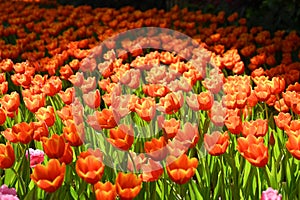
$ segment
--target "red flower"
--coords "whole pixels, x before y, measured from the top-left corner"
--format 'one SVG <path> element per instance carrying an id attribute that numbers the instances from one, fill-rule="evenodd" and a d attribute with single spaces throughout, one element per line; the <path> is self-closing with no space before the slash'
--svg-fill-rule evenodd
<path id="1" fill-rule="evenodd" d="M 140 79 L 141 73 L 140 75 L 140 70 L 136 69 L 131 69 L 127 71 L 126 71 L 124 75 L 120 75 L 122 76 L 120 80 L 121 83 L 127 85 L 129 88 L 134 89 L 138 88 L 140 84 Z"/>
<path id="2" fill-rule="evenodd" d="M 162 166 L 159 162 L 155 161 L 150 158 L 149 158 L 147 163 L 142 164 L 141 168 L 142 172 L 142 180 L 145 182 L 149 182 L 158 180 L 161 175 L 162 175 L 164 171 Z"/>
<path id="3" fill-rule="evenodd" d="M 239 134 L 241 133 L 243 128 L 242 123 L 241 117 L 237 115 L 232 115 L 226 118 L 228 119 L 225 120 L 225 124 L 229 131 L 234 134 Z"/>
<path id="4" fill-rule="evenodd" d="M 55 76 L 51 76 L 46 82 L 42 89 L 42 92 L 49 96 L 53 96 L 58 93 L 59 93 L 59 92 L 62 88 L 62 82 L 59 77 Z"/>
<path id="5" fill-rule="evenodd" d="M 171 156 L 167 158 L 167 162 L 168 164 L 166 168 L 167 170 L 167 172 L 171 180 L 178 184 L 184 184 L 188 182 L 194 175 L 196 171 L 197 165 L 198 167 L 198 162 L 197 158 L 193 158 L 189 159 L 187 155 L 185 153 L 178 158 Z"/>
<path id="6" fill-rule="evenodd" d="M 198 126 L 196 125 L 192 125 L 191 123 L 187 122 L 184 125 L 183 130 L 178 130 L 178 132 L 174 139 L 178 140 L 180 142 L 186 146 L 187 148 L 191 148 L 195 147 L 198 142 L 199 138 Z"/>
<path id="7" fill-rule="evenodd" d="M 17 110 L 20 104 L 20 97 L 18 93 L 17 92 L 13 92 L 10 94 L 6 94 L 2 97 L 0 101 L 5 110 L 9 112 L 13 112 Z"/>
<path id="8" fill-rule="evenodd" d="M 215 131 L 211 134 L 205 134 L 204 137 L 204 144 L 206 149 L 210 155 L 214 156 L 218 156 L 224 154 L 229 144 L 229 136 L 227 132 L 227 131 L 223 134 L 222 135 L 219 131 Z"/>
<path id="9" fill-rule="evenodd" d="M 46 102 L 45 94 L 43 93 L 39 94 L 35 94 L 28 97 L 25 97 L 23 98 L 26 108 L 30 111 L 34 113 L 40 108 L 45 106 Z"/>
<path id="10" fill-rule="evenodd" d="M 33 131 L 34 129 L 33 135 L 33 139 L 37 141 L 40 141 L 42 137 L 48 137 L 49 132 L 48 129 L 48 128 L 45 122 L 41 121 L 37 122 L 30 122 L 32 123 Z"/>
<path id="11" fill-rule="evenodd" d="M 145 150 L 145 151 L 149 157 L 156 161 L 160 161 L 164 159 L 167 155 L 168 151 L 166 147 L 166 142 L 164 137 L 160 137 L 159 139 L 154 138 L 150 141 L 145 142 L 144 146 Z"/>
<path id="12" fill-rule="evenodd" d="M 6 120 L 6 114 L 5 110 L 1 107 L 0 108 L 0 125 L 4 124 Z"/>
<path id="13" fill-rule="evenodd" d="M 63 128 L 63 135 L 66 140 L 67 141 L 69 142 L 71 146 L 77 147 L 82 145 L 84 140 L 85 134 L 84 129 L 84 125 L 83 123 L 77 124 L 73 121 L 75 120 L 67 120 L 65 121 L 64 122 L 65 126 Z"/>
<path id="14" fill-rule="evenodd" d="M 59 117 L 60 117 L 62 121 L 65 121 L 71 119 L 72 121 L 73 117 L 73 113 L 72 113 L 73 111 L 72 106 L 68 105 L 64 106 L 61 110 L 57 110 L 56 112 Z"/>
<path id="15" fill-rule="evenodd" d="M 90 108 L 95 109 L 93 108 L 98 108 L 100 106 L 101 100 L 100 93 L 98 89 L 97 90 L 88 92 L 88 93 L 83 94 L 83 99 L 86 105 L 88 105 Z"/>
<path id="16" fill-rule="evenodd" d="M 0 144 L 0 168 L 2 169 L 6 169 L 12 167 L 15 161 L 15 157 L 14 150 L 10 143 L 8 141 L 5 146 L 5 144 Z"/>
<path id="17" fill-rule="evenodd" d="M 138 176 L 134 174 L 130 173 L 126 174 L 122 172 L 119 172 L 116 179 L 116 190 L 121 199 L 127 200 L 135 198 L 139 193 L 141 189 L 142 185 L 142 180 L 141 176 Z"/>
<path id="18" fill-rule="evenodd" d="M 286 147 L 287 149 L 292 155 L 293 156 L 297 159 L 300 160 L 300 134 L 296 135 L 294 134 L 290 134 L 288 138 L 288 141 L 286 143 Z"/>
<path id="19" fill-rule="evenodd" d="M 281 112 L 277 115 L 279 116 L 274 116 L 275 123 L 278 127 L 279 128 L 282 130 L 284 130 L 286 126 L 289 126 L 292 118 L 290 114 L 288 113 Z"/>
<path id="20" fill-rule="evenodd" d="M 103 128 L 108 129 L 113 128 L 117 126 L 117 121 L 119 120 L 115 119 L 115 118 L 111 109 L 103 109 L 101 112 L 97 111 L 96 110 L 94 115 L 92 115 L 88 116 L 88 121 L 87 119 L 88 124 L 92 126 L 95 130 L 99 131 L 103 129 Z"/>
<path id="21" fill-rule="evenodd" d="M 212 93 L 209 91 L 205 91 L 207 92 L 201 92 L 197 97 L 199 105 L 200 110 L 210 110 L 212 106 L 214 101 Z"/>
<path id="22" fill-rule="evenodd" d="M 64 163 L 62 164 L 61 165 L 57 159 L 50 159 L 47 165 L 46 166 L 40 165 L 42 164 L 37 164 L 33 170 L 33 171 L 30 177 L 35 183 L 38 187 L 47 192 L 53 192 L 57 190 L 62 184 L 64 180 L 65 173 L 66 167 Z"/>
<path id="23" fill-rule="evenodd" d="M 268 130 L 268 124 L 267 120 L 259 119 L 254 120 L 256 121 L 249 121 L 251 122 L 245 121 L 244 120 L 243 126 L 242 133 L 245 137 L 246 136 L 250 134 L 255 135 L 257 137 L 261 136 L 265 136 Z"/>
<path id="24" fill-rule="evenodd" d="M 100 181 L 104 172 L 105 165 L 103 164 L 102 159 L 102 153 L 94 151 L 96 152 L 83 152 L 79 155 L 77 160 L 76 163 L 76 172 L 80 178 L 81 178 L 88 183 L 93 184 L 95 184 Z"/>
<path id="25" fill-rule="evenodd" d="M 162 123 L 162 127 L 164 134 L 168 140 L 169 139 L 175 137 L 180 127 L 180 121 L 175 119 L 176 118 L 172 118 L 169 120 L 164 120 L 163 125 Z"/>
<path id="26" fill-rule="evenodd" d="M 142 119 L 146 121 L 150 121 L 154 118 L 156 111 L 156 107 L 155 100 L 152 98 L 148 97 L 146 98 L 141 98 L 139 102 L 135 104 L 135 111 Z"/>
<path id="27" fill-rule="evenodd" d="M 55 121 L 55 117 L 54 108 L 51 106 L 47 106 L 47 108 L 43 107 L 39 108 L 37 112 L 35 114 L 36 118 L 40 121 L 41 121 L 45 122 L 48 127 L 50 127 L 54 125 Z"/>
<path id="28" fill-rule="evenodd" d="M 174 92 L 170 93 L 169 93 L 164 97 L 160 98 L 160 101 L 157 107 L 157 111 L 158 110 L 167 114 L 173 114 L 177 112 L 181 107 L 183 104 L 183 95 L 181 91 L 175 93 Z"/>
<path id="29" fill-rule="evenodd" d="M 65 163 L 66 165 L 71 163 L 73 159 L 73 151 L 70 145 L 70 143 L 66 143 L 65 148 L 65 150 L 63 156 L 59 158 L 59 160 L 61 163 Z"/>
<path id="30" fill-rule="evenodd" d="M 32 141 L 33 137 L 33 133 L 34 129 L 33 130 L 32 124 L 29 124 L 25 122 L 20 122 L 22 123 L 16 124 L 12 127 L 12 132 L 15 136 L 16 137 L 18 142 L 20 142 L 24 144 L 27 144 Z"/>
<path id="31" fill-rule="evenodd" d="M 257 167 L 263 167 L 267 164 L 268 160 L 268 149 L 264 144 L 264 139 L 261 137 L 256 138 L 253 134 L 249 134 L 245 139 L 245 137 L 241 137 L 237 139 L 238 142 L 237 149 L 246 160 L 247 160 L 253 165 Z"/>
<path id="32" fill-rule="evenodd" d="M 170 90 L 166 86 L 158 84 L 146 84 L 141 88 L 143 88 L 143 92 L 147 95 L 151 97 L 162 97 L 166 95 L 166 94 L 170 92 Z"/>
<path id="33" fill-rule="evenodd" d="M 75 88 L 73 87 L 69 87 L 71 88 L 68 88 L 64 91 L 60 91 L 58 94 L 62 100 L 65 104 L 70 105 L 73 101 L 74 103 L 75 93 Z"/>
<path id="34" fill-rule="evenodd" d="M 51 138 L 49 138 L 43 137 L 42 139 L 43 147 L 44 151 L 49 158 L 59 158 L 63 156 L 65 149 L 65 143 L 64 138 L 62 135 L 60 136 L 56 134 L 53 134 Z"/>
<path id="35" fill-rule="evenodd" d="M 116 186 L 111 183 L 112 182 L 108 182 L 102 183 L 103 182 L 99 182 L 95 184 L 94 185 L 94 189 L 96 197 L 97 200 L 115 200 L 117 195 L 116 190 Z"/>
<path id="36" fill-rule="evenodd" d="M 120 124 L 117 129 L 110 129 L 110 138 L 107 139 L 112 145 L 122 150 L 126 151 L 130 148 L 134 141 L 134 134 L 133 129 L 131 126 L 127 126 L 124 124 Z"/>

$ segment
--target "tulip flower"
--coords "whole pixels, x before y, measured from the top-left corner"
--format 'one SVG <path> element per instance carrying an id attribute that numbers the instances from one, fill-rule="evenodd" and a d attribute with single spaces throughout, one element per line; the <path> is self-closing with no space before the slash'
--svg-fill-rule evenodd
<path id="1" fill-rule="evenodd" d="M 98 89 L 94 91 L 90 91 L 87 93 L 83 94 L 83 99 L 86 105 L 91 108 L 94 109 L 99 107 L 101 102 L 101 99 L 99 90 Z"/>
<path id="2" fill-rule="evenodd" d="M 42 150 L 29 148 L 29 153 L 30 163 L 30 167 L 33 168 L 38 164 L 42 163 L 44 160 L 44 152 Z M 25 153 L 27 160 L 28 158 L 28 151 L 26 151 L 26 155 Z"/>
<path id="3" fill-rule="evenodd" d="M 122 172 L 119 172 L 116 179 L 116 190 L 121 199 L 132 199 L 136 197 L 139 193 L 141 189 L 142 185 L 142 180 L 141 176 L 138 176 L 134 174 L 130 173 L 126 174 Z"/>
<path id="4" fill-rule="evenodd" d="M 50 127 L 54 125 L 56 119 L 55 118 L 54 108 L 51 106 L 46 107 L 48 108 L 43 107 L 39 108 L 37 112 L 35 114 L 36 118 L 40 121 L 41 121 L 45 122 L 48 127 Z"/>
<path id="5" fill-rule="evenodd" d="M 29 123 L 29 124 L 25 122 L 20 122 L 22 123 L 15 124 L 12 128 L 12 134 L 14 134 L 17 139 L 17 141 L 23 143 L 23 144 L 27 144 L 32 141 L 33 137 L 33 134 L 34 130 L 32 126 L 33 125 Z"/>
<path id="6" fill-rule="evenodd" d="M 154 118 L 156 111 L 156 106 L 154 98 L 147 97 L 147 98 L 140 99 L 140 101 L 139 102 L 135 104 L 135 112 L 144 120 L 149 122 L 150 121 Z"/>
<path id="7" fill-rule="evenodd" d="M 268 149 L 264 144 L 264 139 L 261 137 L 256 137 L 252 134 L 250 134 L 246 136 L 248 137 L 241 137 L 237 139 L 238 142 L 237 149 L 246 160 L 247 160 L 253 165 L 257 167 L 263 167 L 267 164 L 268 160 Z"/>
<path id="8" fill-rule="evenodd" d="M 2 169 L 6 169 L 12 167 L 15 161 L 15 154 L 13 148 L 9 142 L 7 142 L 5 146 L 5 144 L 0 144 L 0 168 Z"/>
<path id="9" fill-rule="evenodd" d="M 61 163 L 65 163 L 66 165 L 70 164 L 73 160 L 73 151 L 71 147 L 70 143 L 66 143 L 65 148 L 65 150 L 63 156 L 59 158 L 59 160 Z"/>
<path id="10" fill-rule="evenodd" d="M 169 156 L 167 159 L 167 168 L 166 166 L 167 172 L 171 180 L 178 184 L 183 184 L 187 183 L 190 179 L 195 174 L 197 166 L 198 166 L 198 162 L 197 158 L 191 158 L 190 160 L 186 154 L 182 154 L 179 158 L 177 158 L 173 156 Z"/>
<path id="11" fill-rule="evenodd" d="M 145 151 L 149 157 L 156 161 L 160 161 L 164 159 L 167 155 L 168 151 L 167 151 L 165 138 L 163 136 L 158 139 L 154 138 L 150 141 L 145 142 L 144 145 Z"/>
<path id="12" fill-rule="evenodd" d="M 103 182 L 99 182 L 95 184 L 94 183 L 94 187 L 95 195 L 97 200 L 115 200 L 117 195 L 116 190 L 116 186 L 111 183 L 112 182 L 108 182 L 102 183 Z"/>
<path id="13" fill-rule="evenodd" d="M 288 141 L 286 143 L 286 147 L 287 149 L 292 155 L 293 156 L 297 159 L 300 160 L 300 134 L 296 135 L 294 134 L 290 134 L 288 138 Z"/>
<path id="14" fill-rule="evenodd" d="M 81 178 L 88 183 L 93 184 L 95 184 L 100 181 L 104 172 L 105 165 L 103 164 L 102 159 L 102 155 L 96 155 L 90 152 L 82 152 L 78 157 L 77 161 L 76 162 L 76 172 L 80 178 Z"/>
<path id="15" fill-rule="evenodd" d="M 60 136 L 56 134 L 54 134 L 49 138 L 43 137 L 42 140 L 43 147 L 44 151 L 49 158 L 59 158 L 63 156 L 65 149 L 65 143 L 63 135 Z"/>
<path id="16" fill-rule="evenodd" d="M 204 137 L 204 142 L 205 148 L 211 156 L 218 156 L 224 154 L 229 144 L 229 136 L 227 132 L 226 132 L 223 134 L 222 135 L 219 131 L 215 131 L 211 134 L 205 134 Z"/>
<path id="17" fill-rule="evenodd" d="M 83 143 L 85 136 L 84 126 L 83 123 L 77 124 L 75 124 L 74 120 L 69 120 L 71 119 L 64 121 L 65 126 L 63 128 L 63 135 L 67 142 L 69 142 L 71 146 L 81 146 Z"/>
<path id="18" fill-rule="evenodd" d="M 10 94 L 6 94 L 2 97 L 0 101 L 4 109 L 9 112 L 13 112 L 17 110 L 20 104 L 20 97 L 18 93 L 17 92 L 13 92 Z"/>
<path id="19" fill-rule="evenodd" d="M 5 110 L 1 107 L 0 108 L 0 125 L 4 124 L 6 120 L 6 114 Z"/>
<path id="20" fill-rule="evenodd" d="M 48 163 L 44 166 L 40 164 L 37 164 L 33 170 L 32 175 L 31 173 L 30 177 L 38 187 L 47 192 L 53 192 L 57 190 L 62 184 L 63 183 L 66 169 L 66 167 L 64 163 L 60 164 L 60 162 L 56 159 L 50 159 Z"/>
<path id="21" fill-rule="evenodd" d="M 122 150 L 126 151 L 130 148 L 134 141 L 134 134 L 133 129 L 131 126 L 127 126 L 124 124 L 120 124 L 117 129 L 110 129 L 110 138 L 106 139 L 114 146 Z"/>
<path id="22" fill-rule="evenodd" d="M 278 191 L 273 189 L 270 186 L 268 189 L 262 192 L 261 200 L 280 200 L 282 199 L 282 195 L 277 193 L 279 192 Z"/>
<path id="23" fill-rule="evenodd" d="M 0 199 L 5 200 L 19 200 L 18 196 L 17 195 L 16 189 L 14 188 L 8 188 L 5 184 L 1 186 L 0 189 Z"/>

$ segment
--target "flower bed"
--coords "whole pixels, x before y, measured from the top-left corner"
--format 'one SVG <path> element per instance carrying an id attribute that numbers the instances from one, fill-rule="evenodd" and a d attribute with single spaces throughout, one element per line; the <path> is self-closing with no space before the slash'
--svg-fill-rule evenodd
<path id="1" fill-rule="evenodd" d="M 299 119 L 300 109 L 300 61 L 300 38 L 297 32 L 280 30 L 271 32 L 261 27 L 247 27 L 247 19 L 239 17 L 237 13 L 220 12 L 216 15 L 174 7 L 169 11 L 153 9 L 142 12 L 131 7 L 123 7 L 119 9 L 64 6 L 52 4 L 45 8 L 35 3 L 1 2 L 0 15 L 0 90 L 1 97 L 0 118 L 0 174 L 1 180 L 0 196 L 23 199 L 134 199 L 266 199 L 270 198 L 296 199 L 300 197 L 300 175 L 299 171 L 300 147 Z"/>

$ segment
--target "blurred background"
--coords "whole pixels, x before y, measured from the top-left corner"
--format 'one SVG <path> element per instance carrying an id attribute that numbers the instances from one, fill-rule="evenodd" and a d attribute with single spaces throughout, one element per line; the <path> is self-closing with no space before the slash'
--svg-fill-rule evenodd
<path id="1" fill-rule="evenodd" d="M 249 26 L 262 26 L 266 29 L 272 31 L 280 29 L 285 29 L 286 31 L 293 30 L 300 30 L 300 0 L 14 0 L 17 1 L 21 1 L 45 3 L 49 6 L 56 4 L 79 6 L 80 5 L 89 5 L 93 7 L 109 7 L 118 9 L 124 6 L 131 6 L 142 11 L 153 8 L 169 10 L 175 5 L 179 5 L 180 8 L 187 8 L 190 10 L 202 10 L 203 13 L 216 13 L 222 10 L 229 14 L 237 11 L 241 17 L 247 17 Z"/>

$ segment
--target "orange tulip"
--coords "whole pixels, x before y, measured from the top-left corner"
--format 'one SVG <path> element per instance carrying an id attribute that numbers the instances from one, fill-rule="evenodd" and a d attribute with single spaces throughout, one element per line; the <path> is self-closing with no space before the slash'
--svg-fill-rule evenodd
<path id="1" fill-rule="evenodd" d="M 111 109 L 103 109 L 101 112 L 97 111 L 96 110 L 94 115 L 89 115 L 88 118 L 88 124 L 92 126 L 95 130 L 99 131 L 103 129 L 103 128 L 108 129 L 116 127 L 117 125 L 118 120 L 116 119 Z"/>
<path id="2" fill-rule="evenodd" d="M 227 131 L 223 134 L 222 135 L 219 131 L 215 131 L 211 134 L 205 134 L 204 137 L 204 144 L 206 149 L 210 155 L 214 156 L 218 156 L 224 154 L 229 144 L 229 136 L 227 132 Z"/>
<path id="3" fill-rule="evenodd" d="M 4 109 L 9 112 L 13 112 L 17 110 L 20 104 L 20 97 L 18 93 L 17 92 L 13 92 L 10 94 L 5 94 L 0 100 L 1 103 Z"/>
<path id="4" fill-rule="evenodd" d="M 22 123 L 16 124 L 12 127 L 12 131 L 13 133 L 16 137 L 18 142 L 20 142 L 24 144 L 28 144 L 33 138 L 33 134 L 34 128 L 33 130 L 32 124 L 29 124 L 25 122 L 20 122 Z"/>
<path id="5" fill-rule="evenodd" d="M 274 116 L 275 123 L 279 129 L 280 128 L 282 130 L 286 129 L 285 128 L 285 126 L 289 126 L 292 118 L 290 114 L 288 113 L 281 112 L 277 115 L 279 116 Z"/>
<path id="6" fill-rule="evenodd" d="M 143 92 L 147 95 L 151 97 L 162 97 L 166 95 L 170 90 L 166 86 L 158 84 L 146 84 L 141 88 L 143 88 Z"/>
<path id="7" fill-rule="evenodd" d="M 290 134 L 288 138 L 288 141 L 286 143 L 286 147 L 288 151 L 292 154 L 292 156 L 299 160 L 300 160 L 300 134 L 296 135 L 294 134 Z"/>
<path id="8" fill-rule="evenodd" d="M 59 117 L 60 117 L 62 121 L 65 121 L 70 119 L 71 121 L 73 118 L 73 110 L 72 106 L 68 105 L 64 106 L 61 110 L 57 110 L 56 112 Z"/>
<path id="9" fill-rule="evenodd" d="M 67 142 L 69 142 L 71 146 L 77 147 L 82 145 L 85 137 L 84 125 L 83 123 L 77 124 L 73 121 L 75 120 L 68 120 L 64 121 L 65 126 L 63 128 L 63 135 Z"/>
<path id="10" fill-rule="evenodd" d="M 268 160 L 268 149 L 264 144 L 264 139 L 261 137 L 256 137 L 252 134 L 250 134 L 246 136 L 248 137 L 241 137 L 237 139 L 238 142 L 237 149 L 246 160 L 247 160 L 253 165 L 257 167 L 263 167 L 267 164 Z"/>
<path id="11" fill-rule="evenodd" d="M 149 182 L 158 180 L 161 175 L 162 175 L 164 171 L 162 166 L 159 162 L 155 161 L 150 158 L 149 158 L 147 163 L 143 163 L 141 166 L 142 174 L 142 178 L 143 182 Z"/>
<path id="12" fill-rule="evenodd" d="M 41 121 L 37 122 L 31 122 L 34 132 L 33 135 L 33 139 L 37 141 L 40 141 L 42 137 L 48 137 L 49 132 L 48 129 L 48 128 L 45 122 Z"/>
<path id="13" fill-rule="evenodd" d="M 195 147 L 198 142 L 199 138 L 198 126 L 194 124 L 193 126 L 190 122 L 186 122 L 184 125 L 183 130 L 178 130 L 178 132 L 174 139 L 178 140 L 180 142 L 187 148 L 191 148 Z"/>
<path id="14" fill-rule="evenodd" d="M 73 87 L 69 87 L 71 88 L 68 88 L 64 91 L 60 91 L 58 94 L 62 100 L 65 104 L 69 105 L 74 101 L 75 95 L 75 88 Z"/>
<path id="15" fill-rule="evenodd" d="M 177 112 L 181 107 L 183 104 L 183 95 L 181 91 L 177 92 L 169 93 L 164 97 L 160 98 L 160 101 L 157 107 L 157 111 L 158 110 L 167 114 L 173 114 Z"/>
<path id="16" fill-rule="evenodd" d="M 26 108 L 30 111 L 34 113 L 40 108 L 44 106 L 45 106 L 46 102 L 45 94 L 43 93 L 38 94 L 30 95 L 29 97 L 25 97 L 23 98 Z"/>
<path id="17" fill-rule="evenodd" d="M 205 91 L 207 92 L 201 92 L 197 97 L 197 98 L 199 105 L 200 110 L 207 110 L 211 109 L 212 106 L 214 101 L 212 93 L 209 91 Z"/>
<path id="18" fill-rule="evenodd" d="M 241 133 L 243 128 L 242 123 L 241 117 L 236 115 L 232 115 L 228 117 L 227 118 L 225 121 L 225 125 L 231 133 L 235 134 L 239 134 Z"/>
<path id="19" fill-rule="evenodd" d="M 91 109 L 98 108 L 100 106 L 101 100 L 100 93 L 98 89 L 94 91 L 90 91 L 87 93 L 83 94 L 83 99 L 85 103 L 88 107 L 93 108 Z"/>
<path id="20" fill-rule="evenodd" d="M 105 165 L 103 164 L 102 159 L 102 155 L 103 154 L 99 153 L 96 155 L 97 152 L 93 152 L 89 151 L 87 152 L 83 152 L 79 155 L 77 160 L 76 163 L 76 172 L 80 178 L 81 178 L 88 183 L 93 184 L 95 184 L 100 181 L 104 172 Z"/>
<path id="21" fill-rule="evenodd" d="M 244 121 L 242 130 L 242 134 L 245 136 L 252 134 L 256 136 L 257 137 L 261 136 L 265 136 L 268 130 L 268 121 L 266 120 L 260 119 L 256 119 L 256 120 L 248 122 L 249 121 Z"/>
<path id="22" fill-rule="evenodd" d="M 167 168 L 166 166 L 167 172 L 171 180 L 178 184 L 183 184 L 187 183 L 190 179 L 195 174 L 197 166 L 198 166 L 198 162 L 197 158 L 191 158 L 190 160 L 186 154 L 182 154 L 179 158 L 177 158 L 173 156 L 169 156 L 167 159 Z"/>
<path id="23" fill-rule="evenodd" d="M 2 169 L 6 169 L 12 167 L 15 161 L 15 156 L 13 148 L 9 142 L 7 142 L 5 146 L 5 144 L 0 144 L 0 168 Z"/>
<path id="24" fill-rule="evenodd" d="M 164 137 L 163 136 L 158 139 L 154 138 L 150 141 L 145 142 L 144 145 L 145 151 L 149 157 L 156 161 L 160 161 L 164 159 L 167 155 L 168 152 L 166 148 L 166 142 Z"/>
<path id="25" fill-rule="evenodd" d="M 71 163 L 73 159 L 73 151 L 71 147 L 70 143 L 66 143 L 64 152 L 63 156 L 59 158 L 59 160 L 61 163 L 65 163 L 66 165 Z"/>
<path id="26" fill-rule="evenodd" d="M 154 98 L 147 97 L 147 98 L 140 99 L 140 101 L 139 102 L 135 104 L 135 111 L 142 119 L 146 121 L 150 121 L 154 118 L 156 111 L 156 106 Z"/>
<path id="27" fill-rule="evenodd" d="M 37 164 L 33 170 L 33 172 L 30 177 L 35 183 L 38 187 L 47 192 L 53 192 L 57 190 L 62 184 L 64 180 L 65 173 L 66 167 L 64 163 L 60 164 L 60 162 L 56 159 L 50 159 L 47 165 L 46 166 L 40 165 L 42 164 Z"/>
<path id="28" fill-rule="evenodd" d="M 142 186 L 142 180 L 141 176 L 138 176 L 134 174 L 130 173 L 126 174 L 122 172 L 119 172 L 116 179 L 116 190 L 121 199 L 132 199 L 136 197 L 140 191 Z"/>
<path id="29" fill-rule="evenodd" d="M 6 120 L 6 114 L 5 110 L 1 107 L 0 108 L 0 125 L 4 124 Z"/>
<path id="30" fill-rule="evenodd" d="M 103 182 L 99 182 L 94 185 L 94 189 L 96 197 L 97 200 L 115 200 L 117 195 L 116 190 L 116 186 L 114 185 L 110 182 L 102 183 Z"/>
<path id="31" fill-rule="evenodd" d="M 46 82 L 42 89 L 42 92 L 49 96 L 53 96 L 58 93 L 59 93 L 59 92 L 62 88 L 62 82 L 59 77 L 55 76 L 51 76 Z"/>
<path id="32" fill-rule="evenodd" d="M 167 139 L 174 138 L 176 135 L 180 127 L 180 121 L 175 119 L 176 118 L 172 118 L 169 120 L 164 120 L 163 124 L 162 125 L 162 129 Z"/>
<path id="33" fill-rule="evenodd" d="M 65 143 L 64 138 L 62 135 L 60 136 L 56 134 L 53 134 L 51 138 L 42 137 L 42 142 L 44 151 L 49 158 L 59 158 L 63 156 L 65 149 Z"/>
<path id="34" fill-rule="evenodd" d="M 120 124 L 117 129 L 110 129 L 110 138 L 106 139 L 114 146 L 122 150 L 126 151 L 130 148 L 134 141 L 134 134 L 133 129 L 131 126 L 127 126 L 124 124 Z"/>
<path id="35" fill-rule="evenodd" d="M 45 122 L 48 127 L 50 127 L 54 125 L 55 121 L 55 117 L 54 108 L 51 106 L 47 106 L 47 108 L 43 107 L 39 108 L 37 112 L 35 114 L 36 118 L 40 121 L 41 121 Z"/>

